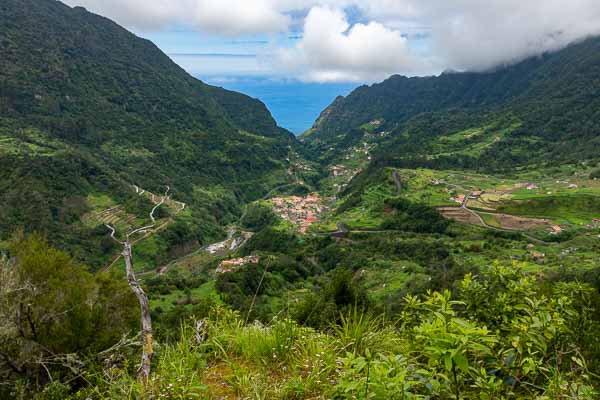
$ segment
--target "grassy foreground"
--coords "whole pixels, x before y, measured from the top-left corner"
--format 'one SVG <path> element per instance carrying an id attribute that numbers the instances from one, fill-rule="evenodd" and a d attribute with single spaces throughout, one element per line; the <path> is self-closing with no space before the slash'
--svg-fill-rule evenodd
<path id="1" fill-rule="evenodd" d="M 85 379 L 92 384 L 70 398 L 83 399 L 431 399 L 598 399 L 598 363 L 600 326 L 594 316 L 594 290 L 586 285 L 575 283 L 557 283 L 550 288 L 540 283 L 537 276 L 527 275 L 519 265 L 508 267 L 494 265 L 478 276 L 467 275 L 459 284 L 455 298 L 448 292 L 431 292 L 421 298 L 407 296 L 403 301 L 403 312 L 395 320 L 363 313 L 355 308 L 341 315 L 337 323 L 322 332 L 300 326 L 283 314 L 267 324 L 247 323 L 245 316 L 221 307 L 215 307 L 198 331 L 193 321 L 183 325 L 179 342 L 159 346 L 151 381 L 145 387 L 135 380 L 133 366 L 123 359 L 108 369 L 89 374 Z M 50 384 L 39 398 L 67 398 L 68 388 L 65 384 Z"/>

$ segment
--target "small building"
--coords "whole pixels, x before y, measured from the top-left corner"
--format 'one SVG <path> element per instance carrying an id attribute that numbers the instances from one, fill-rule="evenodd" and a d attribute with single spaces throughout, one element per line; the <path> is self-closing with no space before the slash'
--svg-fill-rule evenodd
<path id="1" fill-rule="evenodd" d="M 479 199 L 484 193 L 484 191 L 478 190 L 477 191 L 473 191 L 469 196 L 470 199 Z"/>
<path id="2" fill-rule="evenodd" d="M 245 257 L 227 260 L 221 262 L 216 270 L 216 273 L 227 273 L 235 271 L 238 268 L 250 264 L 258 264 L 260 261 L 260 257 L 255 255 Z"/>
<path id="3" fill-rule="evenodd" d="M 333 166 L 331 169 L 332 175 L 335 177 L 342 175 L 345 171 L 345 168 L 342 166 Z"/>
<path id="4" fill-rule="evenodd" d="M 553 235 L 557 235 L 559 234 L 563 231 L 561 227 L 557 225 L 551 227 L 551 232 L 549 233 Z"/>
<path id="5" fill-rule="evenodd" d="M 540 261 L 544 259 L 545 258 L 545 254 L 538 251 L 533 251 L 532 254 L 534 260 L 536 261 Z"/>

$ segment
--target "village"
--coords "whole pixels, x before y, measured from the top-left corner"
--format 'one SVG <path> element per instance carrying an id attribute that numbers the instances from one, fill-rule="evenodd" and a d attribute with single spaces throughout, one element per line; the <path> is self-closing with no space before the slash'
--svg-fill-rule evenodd
<path id="1" fill-rule="evenodd" d="M 307 232 L 310 226 L 319 221 L 319 216 L 324 210 L 324 206 L 321 197 L 317 194 L 311 194 L 305 197 L 296 196 L 284 197 L 278 197 L 269 199 L 273 206 L 274 213 L 284 220 L 289 222 L 297 227 L 298 231 L 303 234 Z"/>
<path id="2" fill-rule="evenodd" d="M 269 200 L 272 204 L 274 213 L 284 220 L 294 225 L 298 231 L 303 234 L 306 233 L 311 225 L 319 221 L 319 216 L 324 210 L 322 200 L 318 194 L 311 194 L 305 197 L 295 196 L 273 198 Z M 215 272 L 218 274 L 223 274 L 233 272 L 244 266 L 260 263 L 261 257 L 256 255 L 249 256 L 225 260 L 220 262 Z M 231 248 L 231 244 L 232 238 L 230 237 L 227 241 L 218 243 L 207 248 L 210 253 L 214 254 L 226 248 Z M 248 240 L 244 235 L 243 239 Z"/>

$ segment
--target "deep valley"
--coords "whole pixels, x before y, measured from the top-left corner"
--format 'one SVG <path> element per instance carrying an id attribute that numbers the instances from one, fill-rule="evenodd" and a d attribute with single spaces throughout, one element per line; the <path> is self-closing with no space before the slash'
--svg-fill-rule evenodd
<path id="1" fill-rule="evenodd" d="M 396 76 L 337 98 L 306 133 L 297 137 L 279 126 L 262 101 L 195 80 L 154 45 L 106 18 L 54 0 L 2 0 L 0 16 L 0 398 L 41 399 L 595 399 L 600 397 L 600 140 L 600 37 L 585 37 L 559 49 L 483 72 L 446 72 L 429 78 Z"/>

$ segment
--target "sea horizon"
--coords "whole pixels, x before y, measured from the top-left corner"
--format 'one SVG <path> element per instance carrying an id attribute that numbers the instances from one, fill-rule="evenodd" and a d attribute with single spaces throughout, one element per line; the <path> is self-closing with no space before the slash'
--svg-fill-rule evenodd
<path id="1" fill-rule="evenodd" d="M 361 84 L 355 83 L 311 83 L 287 79 L 286 80 L 262 77 L 208 78 L 200 78 L 209 84 L 245 94 L 261 101 L 266 105 L 279 126 L 288 130 L 296 135 L 300 135 L 310 129 L 322 111 L 327 107 L 339 96 L 346 96 Z"/>

